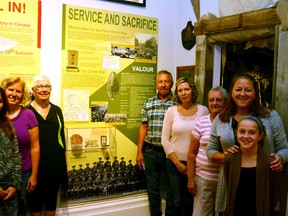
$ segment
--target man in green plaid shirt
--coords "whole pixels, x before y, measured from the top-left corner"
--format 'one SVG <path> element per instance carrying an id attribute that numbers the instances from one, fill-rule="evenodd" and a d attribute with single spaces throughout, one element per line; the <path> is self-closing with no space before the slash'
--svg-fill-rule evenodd
<path id="1" fill-rule="evenodd" d="M 157 91 L 157 95 L 147 100 L 144 105 L 142 111 L 142 123 L 139 130 L 138 143 L 138 149 L 136 161 L 139 168 L 142 169 L 145 167 L 147 184 L 147 189 L 150 208 L 150 216 L 162 216 L 161 207 L 161 202 L 162 200 L 160 186 L 161 182 L 165 182 L 166 189 L 168 186 L 168 180 L 166 172 L 166 155 L 162 146 L 161 142 L 162 126 L 166 110 L 171 106 L 176 104 L 172 100 L 172 94 L 171 89 L 173 85 L 173 79 L 170 72 L 164 70 L 157 72 L 155 83 Z M 166 204 L 165 215 L 173 215 L 172 202 L 171 194 L 166 194 Z M 165 177 L 164 181 L 160 179 L 162 175 Z"/>

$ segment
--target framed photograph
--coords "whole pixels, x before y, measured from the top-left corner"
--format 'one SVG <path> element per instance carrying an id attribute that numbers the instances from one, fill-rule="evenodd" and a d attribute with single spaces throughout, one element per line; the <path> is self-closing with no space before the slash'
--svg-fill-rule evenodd
<path id="1" fill-rule="evenodd" d="M 146 0 L 105 0 L 107 1 L 116 2 L 126 4 L 134 5 L 142 7 L 145 7 L 146 5 Z"/>
<path id="2" fill-rule="evenodd" d="M 192 80 L 194 80 L 194 71 L 195 67 L 194 65 L 190 65 L 188 66 L 178 66 L 176 69 L 176 79 L 179 79 L 181 77 L 187 77 L 191 79 Z"/>

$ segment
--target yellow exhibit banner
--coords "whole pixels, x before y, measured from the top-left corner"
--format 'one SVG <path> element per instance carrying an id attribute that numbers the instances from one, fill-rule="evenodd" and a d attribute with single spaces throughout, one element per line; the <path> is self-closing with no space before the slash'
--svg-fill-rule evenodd
<path id="1" fill-rule="evenodd" d="M 75 131 L 83 137 L 83 144 L 88 147 L 79 157 L 69 153 L 67 158 L 69 170 L 72 165 L 88 163 L 92 164 L 99 158 L 111 159 L 116 155 L 132 160 L 135 156 L 139 127 L 141 123 L 141 110 L 145 100 L 154 95 L 156 91 L 154 81 L 157 71 L 158 35 L 158 19 L 154 18 L 118 12 L 69 5 L 63 4 L 62 35 L 62 103 L 65 125 L 74 125 Z M 81 125 L 86 128 L 85 132 L 80 129 Z M 103 148 L 104 143 L 110 148 Z M 68 133 L 67 142 L 71 139 Z M 91 150 L 97 147 L 99 151 Z"/>
<path id="2" fill-rule="evenodd" d="M 40 59 L 41 37 L 41 0 L 15 0 L 11 1 L 5 0 L 1 0 L 0 3 L 0 65 L 1 69 L 0 76 L 0 80 L 9 76 L 18 76 L 25 80 L 29 87 L 34 76 L 40 73 Z"/>

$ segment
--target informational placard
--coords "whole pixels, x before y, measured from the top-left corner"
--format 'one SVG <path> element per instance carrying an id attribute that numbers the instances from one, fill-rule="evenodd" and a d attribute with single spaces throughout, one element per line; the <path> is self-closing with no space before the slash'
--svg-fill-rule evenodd
<path id="1" fill-rule="evenodd" d="M 25 80 L 29 87 L 34 76 L 40 74 L 40 58 L 41 30 L 41 0 L 1 0 L 0 3 L 0 69 L 1 67 L 0 76 L 0 80 L 9 76 L 18 76 Z"/>
<path id="2" fill-rule="evenodd" d="M 141 110 L 145 101 L 156 94 L 154 81 L 157 71 L 158 29 L 158 20 L 154 18 L 130 14 L 104 10 L 67 5 L 63 5 L 62 61 L 63 65 L 62 70 L 62 82 L 63 90 L 68 89 L 88 89 L 90 93 L 90 108 L 93 114 L 91 121 L 99 121 L 113 122 L 118 129 L 135 143 L 137 142 L 138 131 L 141 124 Z"/>

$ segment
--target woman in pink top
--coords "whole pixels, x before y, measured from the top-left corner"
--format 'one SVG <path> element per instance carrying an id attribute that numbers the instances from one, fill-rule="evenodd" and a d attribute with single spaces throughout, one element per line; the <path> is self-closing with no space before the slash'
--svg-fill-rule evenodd
<path id="1" fill-rule="evenodd" d="M 173 100 L 178 104 L 175 106 L 169 107 L 165 114 L 162 131 L 162 142 L 167 158 L 167 164 L 166 162 L 168 178 L 171 185 L 173 200 L 174 215 L 177 216 L 192 215 L 193 207 L 193 196 L 187 191 L 187 162 L 188 154 L 191 138 L 191 132 L 197 119 L 202 116 L 209 114 L 207 107 L 196 103 L 197 95 L 197 91 L 194 83 L 190 82 L 187 77 L 177 79 Z"/>
<path id="2" fill-rule="evenodd" d="M 227 97 L 227 92 L 224 88 L 220 87 L 214 87 L 209 91 L 208 96 L 208 107 L 211 113 L 198 119 L 192 132 L 191 145 L 188 154 L 187 174 L 188 176 L 188 191 L 194 195 L 194 207 L 193 216 L 213 216 L 214 211 L 215 195 L 217 186 L 217 182 L 219 169 L 219 164 L 209 160 L 207 157 L 205 152 L 210 135 L 210 130 L 214 119 L 219 112 L 224 108 Z"/>

